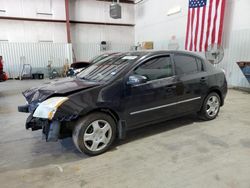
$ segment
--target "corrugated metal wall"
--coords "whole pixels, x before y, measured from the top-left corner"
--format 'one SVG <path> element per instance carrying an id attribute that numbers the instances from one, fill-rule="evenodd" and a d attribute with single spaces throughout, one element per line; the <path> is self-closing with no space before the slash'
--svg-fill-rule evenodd
<path id="1" fill-rule="evenodd" d="M 132 45 L 124 44 L 114 44 L 110 45 L 107 51 L 101 51 L 100 44 L 90 44 L 86 43 L 73 44 L 74 48 L 74 55 L 72 49 L 72 44 L 60 43 L 0 43 L 0 53 L 3 57 L 4 63 L 4 71 L 7 72 L 10 78 L 16 78 L 19 76 L 21 69 L 23 63 L 32 65 L 32 72 L 43 72 L 47 77 L 48 73 L 48 67 L 49 62 L 52 62 L 52 69 L 56 69 L 58 72 L 62 72 L 63 66 L 67 61 L 70 65 L 73 61 L 73 57 L 75 57 L 77 61 L 87 61 L 99 54 L 107 52 L 116 52 L 129 51 Z"/>
<path id="2" fill-rule="evenodd" d="M 19 76 L 21 69 L 23 63 L 32 65 L 32 72 L 42 72 L 47 76 L 48 70 L 47 66 L 49 62 L 52 62 L 52 68 L 58 68 L 62 69 L 63 65 L 67 62 L 72 64 L 72 45 L 63 43 L 0 43 L 0 53 L 3 57 L 4 63 L 4 71 L 7 72 L 10 78 L 16 78 Z"/>
<path id="3" fill-rule="evenodd" d="M 228 45 L 225 50 L 225 56 L 223 60 L 219 65 L 218 63 L 218 67 L 225 69 L 227 78 L 229 85 L 235 87 L 239 87 L 250 88 L 250 84 L 242 72 L 237 63 L 237 62 L 242 61 L 250 61 L 250 29 L 245 29 L 247 30 L 232 31 L 228 41 L 227 40 L 227 45 Z"/>

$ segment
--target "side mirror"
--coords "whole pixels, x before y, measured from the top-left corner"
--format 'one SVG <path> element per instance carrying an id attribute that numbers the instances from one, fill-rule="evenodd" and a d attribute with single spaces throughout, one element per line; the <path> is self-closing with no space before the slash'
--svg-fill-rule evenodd
<path id="1" fill-rule="evenodd" d="M 127 83 L 127 85 L 131 85 L 132 86 L 144 83 L 146 83 L 148 79 L 147 78 L 147 77 L 140 75 L 133 75 L 129 76 Z"/>

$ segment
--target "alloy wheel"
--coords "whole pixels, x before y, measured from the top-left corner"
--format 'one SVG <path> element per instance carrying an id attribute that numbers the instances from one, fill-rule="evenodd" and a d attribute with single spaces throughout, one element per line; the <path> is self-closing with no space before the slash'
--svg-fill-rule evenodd
<path id="1" fill-rule="evenodd" d="M 89 125 L 85 131 L 83 141 L 84 139 L 84 144 L 88 150 L 89 149 L 91 151 L 97 151 L 101 150 L 106 147 L 109 143 L 111 139 L 112 135 L 112 129 L 110 125 L 107 121 L 103 120 L 97 120 L 89 124 Z"/>
<path id="2" fill-rule="evenodd" d="M 208 116 L 213 117 L 217 115 L 220 105 L 220 101 L 217 96 L 211 96 L 207 101 L 206 107 L 206 111 L 208 115 Z"/>

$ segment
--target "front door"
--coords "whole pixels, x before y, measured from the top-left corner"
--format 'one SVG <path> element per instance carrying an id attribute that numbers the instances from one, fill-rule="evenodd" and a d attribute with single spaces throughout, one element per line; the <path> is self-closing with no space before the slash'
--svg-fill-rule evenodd
<path id="1" fill-rule="evenodd" d="M 141 124 L 148 123 L 162 119 L 167 119 L 168 116 L 172 116 L 175 112 L 175 105 L 171 105 L 176 102 L 176 92 L 178 89 L 178 84 L 176 84 L 176 79 L 173 73 L 173 65 L 171 59 L 169 55 L 165 56 L 159 56 L 148 60 L 137 67 L 133 71 L 130 75 L 141 75 L 147 77 L 147 82 L 142 84 L 131 86 L 126 85 L 125 94 L 125 114 L 127 122 L 128 128 L 134 127 Z"/>

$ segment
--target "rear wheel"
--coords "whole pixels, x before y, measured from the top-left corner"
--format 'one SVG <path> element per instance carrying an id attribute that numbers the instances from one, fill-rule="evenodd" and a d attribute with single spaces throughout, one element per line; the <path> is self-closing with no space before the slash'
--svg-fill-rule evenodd
<path id="1" fill-rule="evenodd" d="M 115 122 L 112 117 L 104 113 L 100 113 L 98 112 L 89 115 L 81 119 L 77 122 L 77 124 L 74 129 L 72 137 L 75 145 L 81 153 L 82 152 L 83 152 L 89 155 L 97 155 L 102 153 L 108 150 L 108 149 L 113 142 L 115 138 L 116 132 L 116 126 Z"/>
<path id="2" fill-rule="evenodd" d="M 215 119 L 218 114 L 220 110 L 221 102 L 220 98 L 218 94 L 214 92 L 212 92 L 205 98 L 201 111 L 199 113 L 200 117 L 205 120 L 210 120 Z"/>

